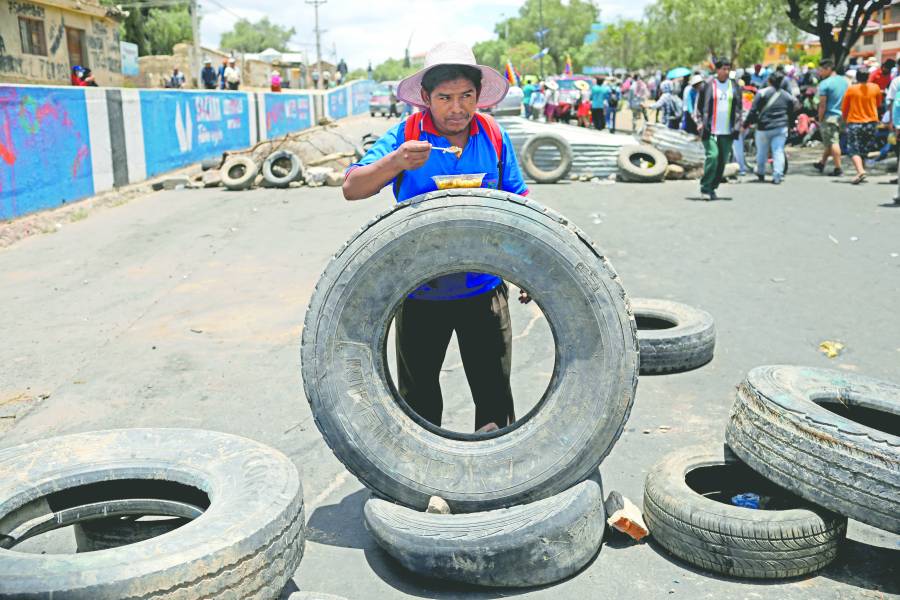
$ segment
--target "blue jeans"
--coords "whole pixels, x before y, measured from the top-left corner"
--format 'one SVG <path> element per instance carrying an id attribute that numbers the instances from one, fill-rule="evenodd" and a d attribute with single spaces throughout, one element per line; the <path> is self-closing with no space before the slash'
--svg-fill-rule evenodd
<path id="1" fill-rule="evenodd" d="M 616 127 L 616 120 L 617 106 L 608 107 L 605 115 L 606 123 L 607 128 L 612 132 L 614 132 Z"/>
<path id="2" fill-rule="evenodd" d="M 742 128 L 739 135 L 740 136 L 734 139 L 732 149 L 734 160 L 739 166 L 740 172 L 741 175 L 745 174 L 748 169 L 745 158 L 744 147 L 745 132 Z"/>
<path id="3" fill-rule="evenodd" d="M 773 157 L 773 174 L 775 179 L 781 180 L 784 176 L 784 170 L 785 160 L 784 149 L 789 128 L 785 127 L 763 131 L 757 130 L 755 134 L 755 140 L 757 148 L 757 175 L 765 175 L 767 161 L 770 149 Z"/>

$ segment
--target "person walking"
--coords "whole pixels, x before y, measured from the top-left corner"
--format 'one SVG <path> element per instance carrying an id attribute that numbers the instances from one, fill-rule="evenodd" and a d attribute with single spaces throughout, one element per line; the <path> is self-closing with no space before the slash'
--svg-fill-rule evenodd
<path id="1" fill-rule="evenodd" d="M 832 158 L 834 167 L 831 176 L 842 176 L 840 136 L 843 127 L 842 106 L 844 97 L 850 84 L 845 77 L 835 72 L 833 60 L 827 59 L 822 59 L 819 65 L 820 82 L 817 89 L 819 97 L 818 110 L 818 120 L 823 146 L 823 153 L 820 159 L 814 166 L 820 173 L 824 173 L 828 157 Z"/>
<path id="2" fill-rule="evenodd" d="M 673 91 L 673 83 L 667 80 L 660 83 L 661 96 L 650 108 L 658 111 L 662 123 L 669 129 L 679 129 L 683 113 L 683 101 Z"/>
<path id="3" fill-rule="evenodd" d="M 800 110 L 800 103 L 782 88 L 783 80 L 780 74 L 776 73 L 769 77 L 768 86 L 756 94 L 745 121 L 745 129 L 756 124 L 755 139 L 757 153 L 756 160 L 756 170 L 757 178 L 760 182 L 764 181 L 770 149 L 773 161 L 773 184 L 781 184 L 784 178 L 785 158 L 784 149 L 788 134 L 789 124 L 793 122 L 793 115 Z"/>
<path id="4" fill-rule="evenodd" d="M 544 110 L 545 117 L 547 123 L 552 123 L 556 121 L 559 98 L 559 87 L 557 82 L 553 80 L 548 80 L 546 83 L 546 100 Z"/>
<path id="5" fill-rule="evenodd" d="M 543 82 L 541 82 L 531 96 L 528 114 L 527 116 L 531 119 L 536 121 L 540 121 L 540 116 L 543 112 L 546 104 L 546 87 Z"/>
<path id="6" fill-rule="evenodd" d="M 485 186 L 522 195 L 528 194 L 509 136 L 492 118 L 477 111 L 500 103 L 509 88 L 508 80 L 492 68 L 476 64 L 471 48 L 458 42 L 445 42 L 428 51 L 423 69 L 401 81 L 397 89 L 399 98 L 424 110 L 392 128 L 373 145 L 361 160 L 348 168 L 342 190 L 346 200 L 362 200 L 376 195 L 390 184 L 398 202 L 438 189 L 432 176 L 483 172 Z M 510 382 L 512 343 L 507 286 L 501 278 L 489 273 L 458 272 L 436 277 L 406 296 L 396 314 L 397 389 L 407 405 L 421 417 L 439 427 L 442 420 L 441 368 L 452 335 L 455 331 L 462 360 L 475 406 L 475 432 L 487 432 L 508 426 L 516 420 Z M 450 146 L 463 148 L 461 156 L 431 150 Z M 519 302 L 531 302 L 527 293 L 520 291 Z"/>
<path id="7" fill-rule="evenodd" d="M 227 85 L 225 77 L 225 72 L 227 68 L 228 63 L 228 59 L 223 59 L 222 63 L 219 67 L 217 71 L 217 76 L 218 88 L 221 90 L 226 90 Z"/>
<path id="8" fill-rule="evenodd" d="M 842 103 L 842 116 L 847 125 L 847 150 L 857 174 L 851 183 L 860 184 L 866 180 L 867 174 L 864 168 L 864 160 L 868 152 L 873 149 L 876 144 L 876 131 L 878 123 L 878 108 L 881 104 L 883 94 L 877 83 L 869 83 L 869 72 L 861 68 L 856 74 L 856 83 L 850 87 L 845 94 Z"/>
<path id="9" fill-rule="evenodd" d="M 580 127 L 588 128 L 592 127 L 591 120 L 591 91 L 592 87 L 586 80 L 575 80 L 575 87 L 579 92 L 577 109 L 576 114 L 577 118 L 577 122 Z"/>
<path id="10" fill-rule="evenodd" d="M 632 118 L 632 130 L 637 131 L 638 114 L 643 118 L 645 123 L 648 122 L 646 108 L 643 104 L 648 100 L 650 92 L 646 84 L 638 73 L 633 75 L 633 79 L 628 91 L 628 102 Z"/>
<path id="11" fill-rule="evenodd" d="M 523 93 L 523 101 L 522 99 L 524 117 L 528 118 L 530 111 L 531 97 L 534 92 L 537 88 L 536 83 L 529 82 L 524 85 L 522 89 Z"/>
<path id="12" fill-rule="evenodd" d="M 177 67 L 175 67 L 171 76 L 169 80 L 169 87 L 175 89 L 182 89 L 185 84 L 185 78 L 183 73 L 181 73 Z"/>
<path id="13" fill-rule="evenodd" d="M 595 129 L 602 130 L 605 128 L 605 110 L 611 89 L 606 85 L 603 77 L 597 77 L 594 84 L 591 89 L 591 120 Z"/>
<path id="14" fill-rule="evenodd" d="M 216 89 L 217 82 L 217 78 L 215 70 L 212 66 L 212 60 L 209 58 L 204 58 L 204 66 L 201 71 L 200 75 L 200 79 L 204 89 L 211 90 Z"/>
<path id="15" fill-rule="evenodd" d="M 229 90 L 238 90 L 241 82 L 241 74 L 240 69 L 237 67 L 235 58 L 228 58 L 228 65 L 224 72 L 224 77 L 226 84 L 226 88 Z"/>
<path id="16" fill-rule="evenodd" d="M 282 79 L 279 70 L 273 70 L 270 75 L 270 92 L 282 92 Z"/>
<path id="17" fill-rule="evenodd" d="M 705 151 L 704 171 L 700 184 L 701 199 L 716 200 L 716 190 L 721 182 L 726 162 L 730 155 L 733 140 L 741 125 L 742 110 L 740 89 L 735 81 L 729 78 L 731 66 L 730 59 L 719 58 L 715 62 L 715 76 L 704 83 L 699 92 L 695 113 L 695 118 Z"/>
<path id="18" fill-rule="evenodd" d="M 606 81 L 610 89 L 610 93 L 607 99 L 607 107 L 605 111 L 607 127 L 611 133 L 615 133 L 616 129 L 616 118 L 621 97 L 621 92 L 617 80 L 614 78 Z"/>
<path id="19" fill-rule="evenodd" d="M 683 129 L 688 133 L 693 134 L 697 134 L 697 124 L 694 120 L 694 113 L 699 90 L 704 83 L 703 78 L 700 74 L 693 74 L 690 79 L 684 91 L 682 100 L 683 104 Z"/>

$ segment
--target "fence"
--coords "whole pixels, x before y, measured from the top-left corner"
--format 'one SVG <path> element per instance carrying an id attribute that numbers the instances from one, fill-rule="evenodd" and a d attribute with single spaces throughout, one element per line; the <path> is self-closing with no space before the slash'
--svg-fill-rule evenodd
<path id="1" fill-rule="evenodd" d="M 245 148 L 259 141 L 310 128 L 321 116 L 337 119 L 368 112 L 368 98 L 375 84 L 370 81 L 355 81 L 329 91 L 239 92 L 103 88 L 81 88 L 46 86 L 0 85 L 0 219 L 9 219 L 57 206 L 220 155 L 224 151 Z"/>

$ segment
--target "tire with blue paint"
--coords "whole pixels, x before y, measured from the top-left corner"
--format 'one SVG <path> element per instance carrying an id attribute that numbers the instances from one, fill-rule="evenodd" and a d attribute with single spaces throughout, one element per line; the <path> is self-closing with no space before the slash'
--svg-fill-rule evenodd
<path id="1" fill-rule="evenodd" d="M 636 387 L 639 357 L 635 325 L 625 292 L 616 274 L 597 246 L 565 217 L 529 199 L 513 194 L 485 189 L 435 191 L 399 204 L 371 220 L 340 249 L 322 274 L 311 299 L 304 322 L 301 355 L 304 387 L 316 424 L 337 458 L 376 495 L 423 511 L 432 495 L 443 497 L 455 513 L 490 510 L 531 502 L 563 492 L 591 475 L 619 438 L 632 406 Z M 546 392 L 533 410 L 510 426 L 489 434 L 461 434 L 437 428 L 414 413 L 403 401 L 389 377 L 385 352 L 389 324 L 405 296 L 427 280 L 459 270 L 493 273 L 528 290 L 546 316 L 556 343 L 556 365 Z"/>
<path id="2" fill-rule="evenodd" d="M 735 454 L 763 476 L 806 499 L 835 512 L 887 531 L 900 534 L 900 385 L 837 370 L 792 366 L 764 366 L 753 369 L 739 386 L 726 431 L 726 441 Z"/>

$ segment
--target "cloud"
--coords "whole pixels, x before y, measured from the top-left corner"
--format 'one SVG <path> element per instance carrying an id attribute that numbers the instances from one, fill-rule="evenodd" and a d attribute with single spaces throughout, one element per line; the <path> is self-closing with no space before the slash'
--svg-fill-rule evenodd
<path id="1" fill-rule="evenodd" d="M 437 42 L 452 39 L 471 44 L 494 37 L 494 25 L 504 17 L 516 16 L 524 0 L 354 0 L 330 0 L 319 8 L 320 26 L 327 31 L 322 35 L 322 59 L 329 60 L 344 57 L 351 69 L 365 68 L 369 61 L 376 65 L 388 58 L 402 58 L 411 36 L 410 50 L 413 55 L 423 53 Z M 254 21 L 266 15 L 275 23 L 297 29 L 291 46 L 307 52 L 311 60 L 315 60 L 314 10 L 312 6 L 297 0 L 286 5 L 283 0 L 221 0 L 232 12 Z M 204 45 L 217 47 L 222 33 L 230 30 L 237 18 L 206 0 L 200 0 L 202 9 L 201 36 Z M 598 3 L 603 21 L 613 21 L 617 16 L 638 17 L 649 0 L 603 0 Z"/>

